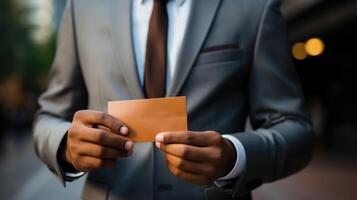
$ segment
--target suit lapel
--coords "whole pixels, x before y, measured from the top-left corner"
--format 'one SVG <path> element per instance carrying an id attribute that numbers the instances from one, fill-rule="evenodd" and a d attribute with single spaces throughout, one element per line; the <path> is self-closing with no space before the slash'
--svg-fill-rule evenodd
<path id="1" fill-rule="evenodd" d="M 181 50 L 179 54 L 174 76 L 172 81 L 168 89 L 166 96 L 176 96 L 179 92 L 183 85 L 188 75 L 201 48 L 215 16 L 221 1 L 222 0 L 192 0 L 192 5 L 191 9 L 188 23 L 183 42 Z"/>
<path id="2" fill-rule="evenodd" d="M 118 64 L 118 66 L 122 71 L 124 75 L 124 78 L 133 98 L 145 98 L 142 88 L 140 84 L 137 72 L 133 51 L 132 37 L 131 30 L 131 0 L 112 0 L 112 9 L 111 7 L 113 34 L 113 45 L 114 55 Z"/>
<path id="3" fill-rule="evenodd" d="M 166 96 L 176 96 L 182 87 L 191 69 L 204 41 L 220 4 L 221 0 L 193 0 L 187 28 L 185 34 L 182 47 L 178 57 L 178 60 L 175 73 L 171 83 L 170 84 Z M 133 98 L 145 98 L 144 93 L 139 81 L 133 51 L 131 28 L 131 0 L 112 0 L 112 9 L 111 7 L 113 34 L 113 45 L 114 55 L 118 63 L 119 67 L 123 72 L 125 80 Z"/>

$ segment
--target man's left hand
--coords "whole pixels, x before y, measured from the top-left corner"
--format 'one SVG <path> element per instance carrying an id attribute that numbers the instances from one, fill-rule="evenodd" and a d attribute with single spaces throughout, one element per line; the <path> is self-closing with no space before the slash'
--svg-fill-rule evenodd
<path id="1" fill-rule="evenodd" d="M 184 180 L 197 185 L 206 185 L 227 174 L 232 170 L 236 159 L 236 151 L 232 143 L 228 140 L 224 138 L 218 133 L 214 131 L 196 132 L 187 131 L 185 132 L 165 132 L 159 133 L 156 137 L 156 147 L 163 151 L 165 155 L 168 167 L 174 175 Z"/>

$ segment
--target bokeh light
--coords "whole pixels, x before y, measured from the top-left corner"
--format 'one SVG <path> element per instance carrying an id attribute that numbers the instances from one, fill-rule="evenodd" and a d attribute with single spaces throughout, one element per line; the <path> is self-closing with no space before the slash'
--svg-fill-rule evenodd
<path id="1" fill-rule="evenodd" d="M 305 45 L 305 50 L 308 55 L 313 56 L 318 56 L 322 54 L 324 52 L 325 48 L 324 42 L 321 39 L 317 38 L 312 38 L 307 41 Z"/>
<path id="2" fill-rule="evenodd" d="M 302 60 L 306 59 L 308 55 L 307 54 L 305 50 L 305 44 L 301 42 L 297 42 L 299 43 L 294 44 L 292 48 L 292 54 L 294 58 L 298 60 Z"/>

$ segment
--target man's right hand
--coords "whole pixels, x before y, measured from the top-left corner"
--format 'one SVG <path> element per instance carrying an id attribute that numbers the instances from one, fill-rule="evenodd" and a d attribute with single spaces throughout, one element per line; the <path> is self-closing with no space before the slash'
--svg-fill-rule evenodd
<path id="1" fill-rule="evenodd" d="M 133 150 L 133 142 L 125 136 L 129 134 L 129 130 L 122 122 L 110 115 L 102 112 L 87 110 L 83 110 L 75 113 L 70 129 L 68 131 L 66 148 L 63 156 L 66 162 L 70 163 L 77 171 L 86 172 L 100 168 L 110 168 L 115 167 L 116 159 L 120 157 L 126 157 L 131 155 Z"/>

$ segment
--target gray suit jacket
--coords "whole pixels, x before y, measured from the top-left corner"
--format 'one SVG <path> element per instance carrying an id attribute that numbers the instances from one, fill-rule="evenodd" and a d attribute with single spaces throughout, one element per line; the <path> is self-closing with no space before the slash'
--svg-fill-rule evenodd
<path id="1" fill-rule="evenodd" d="M 214 130 L 222 134 L 231 134 L 241 141 L 246 151 L 247 160 L 245 172 L 223 189 L 219 190 L 213 184 L 208 186 L 196 186 L 182 181 L 172 175 L 167 168 L 162 153 L 156 150 L 151 143 L 136 144 L 134 153 L 130 158 L 119 159 L 115 169 L 96 170 L 89 173 L 83 192 L 83 199 L 215 199 L 250 198 L 250 191 L 264 183 L 285 177 L 303 168 L 309 161 L 313 147 L 313 135 L 309 121 L 304 111 L 302 93 L 289 51 L 288 42 L 278 0 L 193 0 L 192 11 L 190 15 L 188 27 L 174 77 L 168 89 L 167 96 L 187 96 L 187 101 L 189 129 L 197 131 L 204 130 Z M 55 58 L 50 74 L 48 89 L 39 99 L 40 108 L 34 124 L 34 139 L 37 154 L 63 182 L 62 172 L 56 157 L 60 142 L 70 126 L 74 112 L 81 109 L 106 110 L 107 101 L 145 98 L 139 82 L 133 55 L 130 21 L 130 0 L 73 0 L 68 3 L 58 37 L 58 44 Z M 253 131 L 245 131 L 245 123 L 248 116 L 252 124 Z"/>

